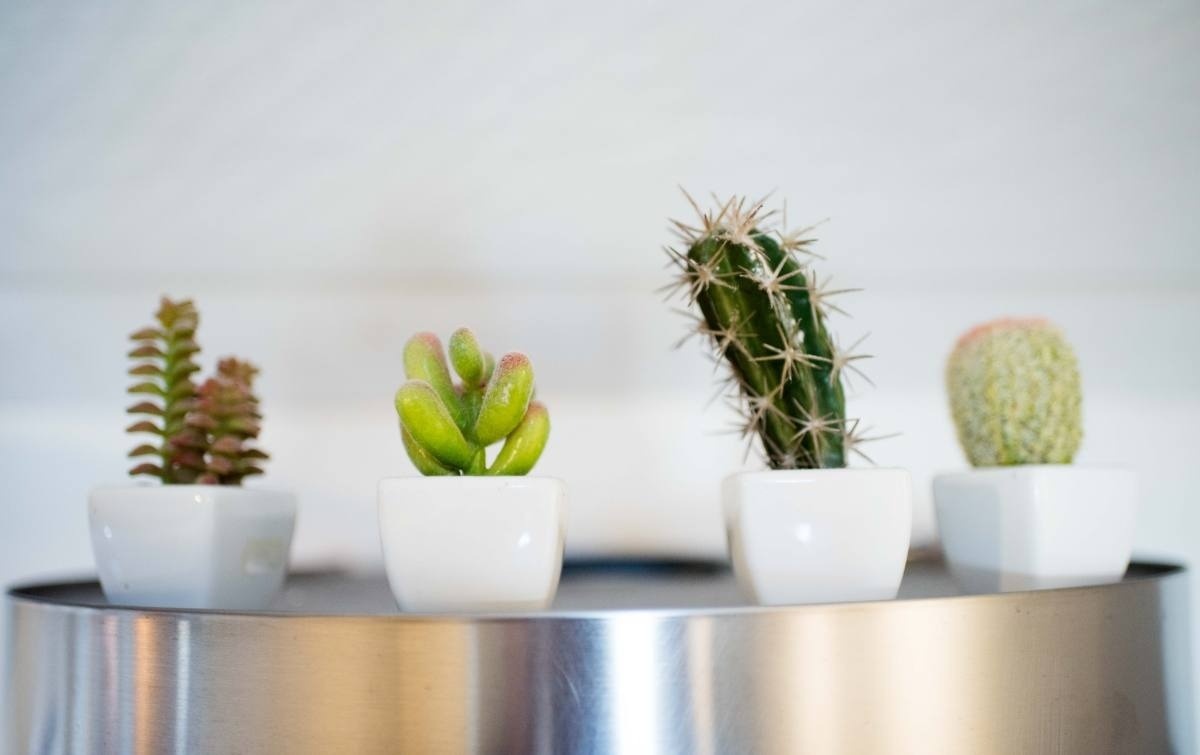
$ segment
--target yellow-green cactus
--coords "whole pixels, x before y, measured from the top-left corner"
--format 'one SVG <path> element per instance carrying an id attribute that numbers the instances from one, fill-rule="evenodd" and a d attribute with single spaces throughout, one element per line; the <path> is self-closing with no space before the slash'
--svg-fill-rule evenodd
<path id="1" fill-rule="evenodd" d="M 948 360 L 946 378 L 951 408 L 960 444 L 973 466 L 1071 463 L 1081 441 L 1081 383 L 1075 355 L 1060 331 L 1046 320 L 1005 318 L 978 325 L 960 338 Z"/>
<path id="2" fill-rule="evenodd" d="M 549 416 L 544 406 L 533 400 L 534 376 L 530 361 L 523 353 L 508 353 L 497 362 L 481 348 L 470 329 L 460 328 L 449 338 L 449 366 L 440 341 L 433 333 L 420 333 L 410 339 L 403 352 L 407 381 L 397 392 L 394 403 L 400 420 L 402 441 L 413 464 L 423 475 L 525 475 L 533 468 L 544 449 L 549 433 Z M 501 440 L 505 442 L 489 466 L 486 461 L 485 448 Z M 456 386 L 450 373 L 450 365 L 463 381 Z"/>

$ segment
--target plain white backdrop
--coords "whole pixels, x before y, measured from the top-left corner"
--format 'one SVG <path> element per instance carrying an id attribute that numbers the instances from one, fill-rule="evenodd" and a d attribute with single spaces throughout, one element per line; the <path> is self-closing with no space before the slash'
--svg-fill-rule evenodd
<path id="1" fill-rule="evenodd" d="M 373 490 L 379 477 L 408 473 L 390 400 L 401 379 L 400 347 L 412 331 L 472 325 L 491 348 L 530 353 L 555 427 L 539 472 L 563 477 L 571 487 L 570 550 L 575 554 L 723 554 L 716 483 L 743 463 L 738 442 L 718 433 L 730 418 L 708 400 L 713 377 L 697 343 L 672 351 L 685 323 L 653 291 L 665 282 L 666 218 L 690 212 L 677 189 L 778 196 L 797 225 L 820 221 L 820 269 L 857 292 L 834 327 L 847 342 L 867 332 L 874 388 L 858 382 L 850 411 L 880 431 L 902 434 L 871 449 L 876 463 L 911 467 L 916 485 L 918 543 L 935 541 L 927 489 L 933 471 L 962 467 L 941 387 L 943 359 L 960 331 L 991 316 L 1041 314 L 1058 321 L 1076 345 L 1084 371 L 1086 435 L 1080 462 L 1127 464 L 1140 472 L 1144 502 L 1137 533 L 1139 555 L 1191 562 L 1200 558 L 1200 377 L 1200 6 L 1187 0 L 973 4 L 941 0 L 871 4 L 657 2 L 644 4 L 328 3 L 9 3 L 0 8 L 0 464 L 0 577 L 4 582 L 90 570 L 83 501 L 89 486 L 124 477 L 125 334 L 146 322 L 161 292 L 198 299 L 206 364 L 233 352 L 261 364 L 269 483 L 301 495 L 296 563 L 380 568 Z"/>

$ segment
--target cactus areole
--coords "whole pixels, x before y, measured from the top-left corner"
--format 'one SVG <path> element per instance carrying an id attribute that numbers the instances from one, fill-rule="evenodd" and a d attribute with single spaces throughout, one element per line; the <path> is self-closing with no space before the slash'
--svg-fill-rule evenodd
<path id="1" fill-rule="evenodd" d="M 1033 464 L 1066 464 L 1072 461 L 1082 439 L 1082 391 L 1076 356 L 1060 331 L 1046 320 L 1004 318 L 977 325 L 960 338 L 948 360 L 946 372 L 947 388 L 959 442 L 973 467 Z"/>
<path id="2" fill-rule="evenodd" d="M 439 338 L 431 333 L 420 333 L 412 337 L 404 348 L 404 366 L 407 380 L 395 394 L 395 407 L 399 416 L 402 441 L 412 462 L 423 475 L 525 475 L 534 467 L 544 448 L 549 434 L 549 418 L 545 407 L 534 399 L 534 373 L 528 357 L 516 352 L 504 355 L 498 362 L 480 347 L 472 331 L 462 327 L 451 335 L 449 343 L 449 366 Z M 489 465 L 486 456 L 486 448 L 502 440 L 503 444 Z M 462 382 L 456 386 L 450 374 L 450 365 Z"/>
<path id="3" fill-rule="evenodd" d="M 763 201 L 748 205 L 744 198 L 733 198 L 704 213 L 688 196 L 699 217 L 699 226 L 673 221 L 674 228 L 687 249 L 666 248 L 680 275 L 671 289 L 681 291 L 700 312 L 694 330 L 708 340 L 717 358 L 730 367 L 728 382 L 737 389 L 734 400 L 745 420 L 739 429 L 746 438 L 759 437 L 766 462 L 775 469 L 844 467 L 849 452 L 868 439 L 859 431 L 857 420 L 846 420 L 842 379 L 847 370 L 857 372 L 856 362 L 867 357 L 840 349 L 826 326 L 827 313 L 840 310 L 830 299 L 850 289 L 835 290 L 820 281 L 808 264 L 814 239 L 807 236 L 809 229 L 791 232 L 772 226 L 773 211 L 764 211 Z"/>

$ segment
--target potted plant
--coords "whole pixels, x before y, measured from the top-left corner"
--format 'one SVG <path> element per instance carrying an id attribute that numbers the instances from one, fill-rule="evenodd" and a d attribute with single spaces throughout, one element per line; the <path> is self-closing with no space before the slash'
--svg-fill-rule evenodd
<path id="1" fill-rule="evenodd" d="M 825 326 L 828 311 L 840 311 L 830 298 L 839 293 L 817 277 L 808 264 L 813 242 L 806 229 L 790 232 L 773 223 L 774 212 L 764 211 L 764 203 L 733 198 L 705 213 L 688 197 L 699 218 L 698 225 L 673 222 L 684 247 L 666 249 L 679 274 L 675 285 L 700 312 L 694 330 L 710 343 L 717 361 L 729 367 L 728 383 L 744 418 L 740 430 L 747 438 L 757 438 L 769 470 L 732 474 L 723 484 L 723 504 L 732 564 L 743 590 L 763 605 L 884 599 L 895 597 L 904 569 L 911 530 L 911 483 L 907 470 L 878 468 L 846 469 L 847 456 L 867 439 L 857 420 L 846 419 L 842 380 L 863 356 L 839 347 Z"/>
<path id="2" fill-rule="evenodd" d="M 288 493 L 241 486 L 245 478 L 260 474 L 267 455 L 255 446 L 262 416 L 252 387 L 257 368 L 237 358 L 220 359 L 214 375 L 197 384 L 199 346 L 195 339 L 199 316 L 193 302 L 162 299 L 154 325 L 133 333 L 131 393 L 145 398 L 127 410 L 140 417 L 127 431 L 152 437 L 132 450 L 130 456 L 141 460 L 129 474 L 155 478 L 162 484 L 109 486 L 94 489 L 89 496 L 90 534 L 101 584 L 108 599 L 115 604 L 176 608 L 253 609 L 267 606 L 284 580 L 296 513 L 295 499 Z"/>
<path id="3" fill-rule="evenodd" d="M 527 476 L 541 456 L 549 434 L 548 410 L 534 398 L 534 374 L 529 358 L 520 353 L 507 353 L 497 362 L 481 348 L 472 330 L 459 328 L 449 338 L 449 361 L 462 382 L 454 385 L 440 339 L 432 333 L 418 333 L 405 346 L 403 360 L 407 380 L 394 396 L 403 445 L 421 477 L 386 478 L 379 483 L 378 500 L 382 545 L 389 584 L 401 608 L 414 611 L 526 610 L 546 607 L 554 597 L 561 570 L 565 523 L 565 486 L 557 479 Z M 502 440 L 502 444 L 489 463 L 485 451 Z"/>
<path id="4" fill-rule="evenodd" d="M 999 319 L 972 328 L 959 339 L 947 363 L 946 379 L 951 411 L 961 446 L 974 470 L 935 476 L 933 487 L 939 529 L 946 560 L 962 586 L 972 593 L 1092 584 L 1117 580 L 1123 575 L 1131 556 L 1136 510 L 1136 479 L 1127 468 L 1071 465 L 1082 438 L 1082 386 L 1075 355 L 1060 330 L 1042 319 Z"/>

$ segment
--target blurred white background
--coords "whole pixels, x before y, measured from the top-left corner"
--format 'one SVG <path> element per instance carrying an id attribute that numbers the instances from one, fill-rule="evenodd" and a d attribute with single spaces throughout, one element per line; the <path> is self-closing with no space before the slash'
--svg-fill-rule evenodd
<path id="1" fill-rule="evenodd" d="M 932 472 L 962 466 L 945 405 L 940 371 L 954 337 L 974 322 L 1004 314 L 1045 314 L 1075 342 L 1085 375 L 1086 440 L 1079 461 L 1129 464 L 1140 472 L 1144 495 L 1137 539 L 1139 555 L 1193 562 L 1200 556 L 1200 468 L 1195 438 L 1200 406 L 1200 5 L 1192 1 L 963 3 L 935 0 L 867 5 L 772 2 L 754 8 L 691 0 L 636 4 L 397 3 L 389 5 L 304 2 L 175 4 L 10 2 L 0 7 L 0 461 L 7 490 L 0 498 L 0 577 L 4 582 L 90 570 L 84 503 L 90 485 L 124 479 L 125 334 L 146 322 L 162 292 L 199 301 L 206 363 L 233 352 L 261 364 L 269 484 L 296 489 L 303 503 L 294 556 L 298 564 L 378 565 L 374 488 L 378 477 L 409 473 L 390 400 L 401 379 L 400 346 L 412 331 L 472 325 L 493 350 L 523 349 L 533 358 L 555 430 L 538 472 L 566 478 L 572 491 L 571 552 L 722 555 L 716 482 L 742 464 L 739 442 L 716 433 L 726 424 L 698 343 L 671 351 L 685 324 L 653 291 L 665 282 L 666 218 L 689 213 L 678 189 L 785 197 L 794 223 L 820 222 L 822 270 L 863 291 L 844 303 L 855 315 L 835 324 L 845 341 L 867 332 L 874 387 L 855 394 L 850 411 L 881 431 L 903 434 L 872 449 L 878 464 L 910 466 L 918 492 L 917 541 L 933 542 L 928 486 Z"/>

